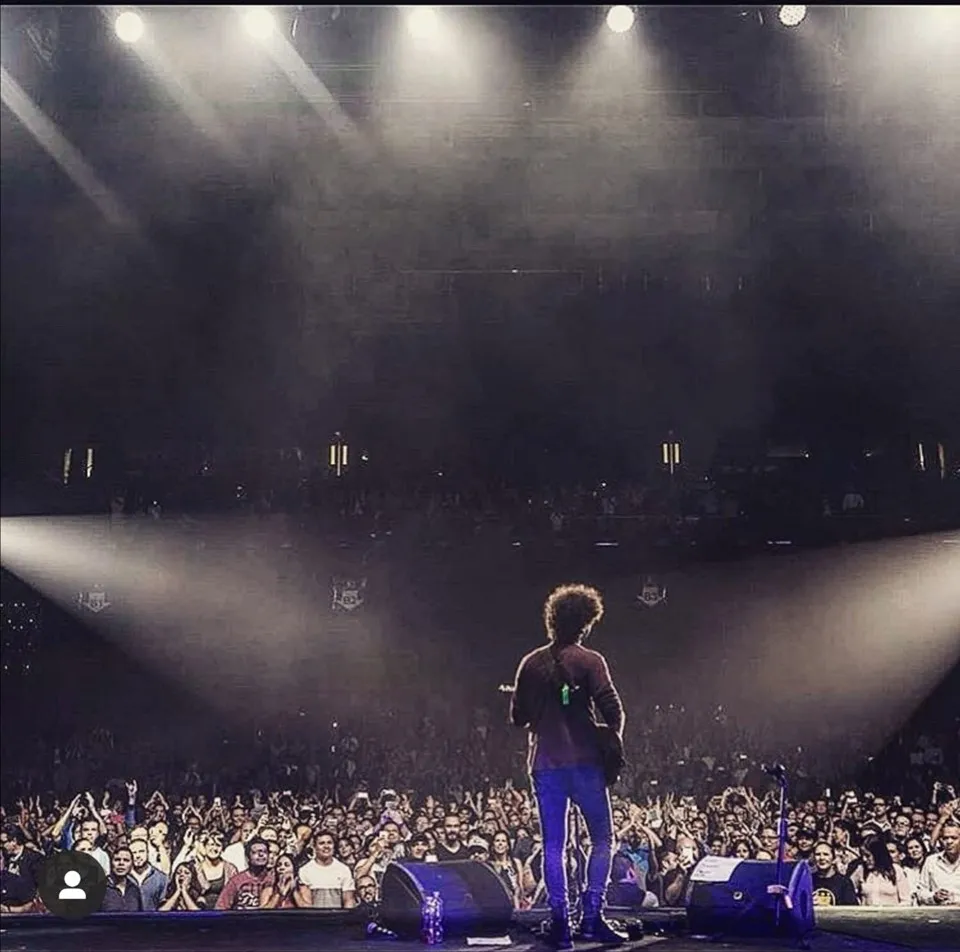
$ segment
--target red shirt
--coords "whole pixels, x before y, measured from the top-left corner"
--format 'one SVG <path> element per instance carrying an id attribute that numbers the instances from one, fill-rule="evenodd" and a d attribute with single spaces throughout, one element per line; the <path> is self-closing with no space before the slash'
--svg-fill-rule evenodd
<path id="1" fill-rule="evenodd" d="M 528 768 L 534 770 L 568 766 L 598 765 L 602 763 L 595 734 L 598 713 L 609 727 L 622 734 L 625 718 L 622 705 L 603 655 L 578 644 L 555 648 L 551 645 L 543 646 L 524 656 L 518 669 L 511 706 L 511 718 L 514 725 L 529 728 Z M 566 681 L 571 687 L 569 705 L 563 705 L 562 686 Z M 563 668 L 562 672 L 554 665 L 555 654 Z"/>
<path id="2" fill-rule="evenodd" d="M 274 873 L 266 869 L 261 876 L 256 876 L 248 870 L 236 874 L 227 881 L 217 900 L 215 908 L 219 910 L 241 909 L 259 909 L 261 890 L 268 885 L 274 885 L 275 881 Z"/>

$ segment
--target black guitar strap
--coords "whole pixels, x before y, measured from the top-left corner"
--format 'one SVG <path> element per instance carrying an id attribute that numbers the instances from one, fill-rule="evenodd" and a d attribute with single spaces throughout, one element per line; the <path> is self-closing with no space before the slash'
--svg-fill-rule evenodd
<path id="1" fill-rule="evenodd" d="M 580 687 L 574 683 L 560 658 L 560 652 L 556 645 L 551 645 L 550 652 L 553 663 L 553 681 L 559 692 L 561 705 L 565 708 L 571 707 L 574 702 L 574 697 L 579 695 Z"/>

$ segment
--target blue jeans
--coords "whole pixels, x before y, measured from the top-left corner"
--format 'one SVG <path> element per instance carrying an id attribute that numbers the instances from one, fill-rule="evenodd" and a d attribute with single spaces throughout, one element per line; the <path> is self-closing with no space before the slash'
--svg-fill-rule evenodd
<path id="1" fill-rule="evenodd" d="M 532 773 L 533 786 L 537 798 L 543 839 L 543 875 L 551 909 L 558 909 L 568 904 L 568 887 L 564 855 L 570 802 L 579 807 L 587 825 L 591 846 L 587 867 L 586 890 L 597 895 L 602 903 L 611 871 L 613 835 L 610 799 L 602 771 L 598 766 L 587 765 L 537 770 Z"/>

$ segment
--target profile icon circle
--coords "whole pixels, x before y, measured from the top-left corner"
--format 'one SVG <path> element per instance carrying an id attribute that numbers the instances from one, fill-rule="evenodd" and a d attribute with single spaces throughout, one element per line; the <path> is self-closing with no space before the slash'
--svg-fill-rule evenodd
<path id="1" fill-rule="evenodd" d="M 38 884 L 38 893 L 46 908 L 55 916 L 70 919 L 82 919 L 101 909 L 107 886 L 107 878 L 104 869 L 96 859 L 88 853 L 70 850 L 54 854 L 45 861 Z"/>

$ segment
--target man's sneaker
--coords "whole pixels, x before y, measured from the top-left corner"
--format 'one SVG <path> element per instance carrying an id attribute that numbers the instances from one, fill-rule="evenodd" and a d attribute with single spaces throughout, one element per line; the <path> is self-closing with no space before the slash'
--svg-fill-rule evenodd
<path id="1" fill-rule="evenodd" d="M 593 893 L 583 893 L 583 912 L 577 934 L 579 938 L 612 946 L 624 944 L 628 939 L 628 935 L 615 929 L 612 925 L 605 920 L 602 914 L 602 900 L 600 896 Z"/>

